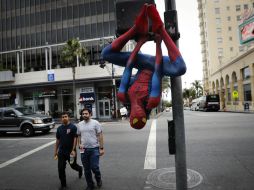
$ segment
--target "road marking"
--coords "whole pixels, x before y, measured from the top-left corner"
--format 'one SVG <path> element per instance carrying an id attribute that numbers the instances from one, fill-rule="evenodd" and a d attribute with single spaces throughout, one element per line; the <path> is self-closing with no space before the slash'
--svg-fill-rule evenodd
<path id="1" fill-rule="evenodd" d="M 144 165 L 144 169 L 156 169 L 156 120 L 153 120 L 151 126 L 148 142 L 147 147 L 145 160 Z"/>
<path id="2" fill-rule="evenodd" d="M 0 169 L 5 167 L 24 158 L 30 155 L 35 153 L 36 152 L 41 150 L 47 147 L 53 145 L 51 144 L 55 144 L 55 140 L 53 141 L 52 141 L 37 148 L 23 154 L 17 157 L 5 162 L 1 164 L 0 165 Z"/>
<path id="3" fill-rule="evenodd" d="M 12 139 L 8 138 L 2 138 L 4 139 L 0 139 L 0 141 L 5 141 L 6 140 L 10 141 L 21 140 L 53 140 L 57 138 L 18 138 L 14 139 L 16 138 Z"/>

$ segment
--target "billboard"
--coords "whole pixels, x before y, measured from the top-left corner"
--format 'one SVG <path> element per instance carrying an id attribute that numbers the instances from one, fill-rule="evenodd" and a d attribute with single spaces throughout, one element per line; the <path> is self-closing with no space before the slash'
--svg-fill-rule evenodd
<path id="1" fill-rule="evenodd" d="M 249 9 L 250 10 L 245 10 L 245 11 L 242 16 L 242 22 L 239 26 L 239 35 L 240 43 L 243 44 L 244 44 L 250 41 L 254 40 L 254 15 L 253 10 Z"/>

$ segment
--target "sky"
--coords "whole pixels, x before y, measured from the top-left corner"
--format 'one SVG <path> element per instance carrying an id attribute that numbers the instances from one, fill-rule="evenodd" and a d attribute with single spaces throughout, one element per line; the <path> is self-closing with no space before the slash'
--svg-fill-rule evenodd
<path id="1" fill-rule="evenodd" d="M 179 45 L 179 49 L 186 64 L 187 68 L 187 72 L 182 77 L 182 88 L 189 88 L 194 80 L 202 80 L 202 58 L 201 51 L 199 22 L 198 15 L 198 11 L 197 6 L 198 8 L 197 0 L 176 0 L 176 6 L 178 17 L 178 26 L 180 34 Z M 144 53 L 155 55 L 155 51 L 155 47 L 153 42 L 149 42 L 144 45 L 141 50 Z M 162 19 L 164 22 L 164 16 L 163 16 L 165 8 L 164 4 L 164 0 L 155 0 L 157 8 L 158 9 Z M 165 45 L 162 50 L 163 50 L 163 55 L 167 55 L 167 51 Z M 154 48 L 151 48 L 152 45 Z"/>

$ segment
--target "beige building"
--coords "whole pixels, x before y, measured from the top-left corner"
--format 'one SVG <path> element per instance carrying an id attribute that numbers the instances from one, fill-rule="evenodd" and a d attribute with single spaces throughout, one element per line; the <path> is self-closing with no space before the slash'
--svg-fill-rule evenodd
<path id="1" fill-rule="evenodd" d="M 247 17 L 251 17 L 253 14 L 254 4 L 254 0 L 198 0 L 198 5 L 200 25 L 200 30 L 202 51 L 203 73 L 204 92 L 207 94 L 211 94 L 216 93 L 220 95 L 221 105 L 221 109 L 236 111 L 241 111 L 254 110 L 254 41 L 250 41 L 244 44 L 240 44 L 239 26 L 241 23 L 246 22 Z M 233 98 L 233 93 L 238 94 L 238 98 Z"/>

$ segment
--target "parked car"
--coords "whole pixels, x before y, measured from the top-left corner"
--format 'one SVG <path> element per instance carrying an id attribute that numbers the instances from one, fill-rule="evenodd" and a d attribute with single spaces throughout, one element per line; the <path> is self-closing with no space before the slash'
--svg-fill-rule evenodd
<path id="1" fill-rule="evenodd" d="M 35 131 L 42 131 L 43 133 L 47 133 L 53 128 L 54 128 L 55 124 L 52 119 L 52 117 L 45 115 L 33 113 L 31 109 L 28 107 L 3 107 L 5 108 L 0 108 L 0 133 L 13 132 L 22 132 L 24 136 L 28 137 L 33 135 Z"/>

